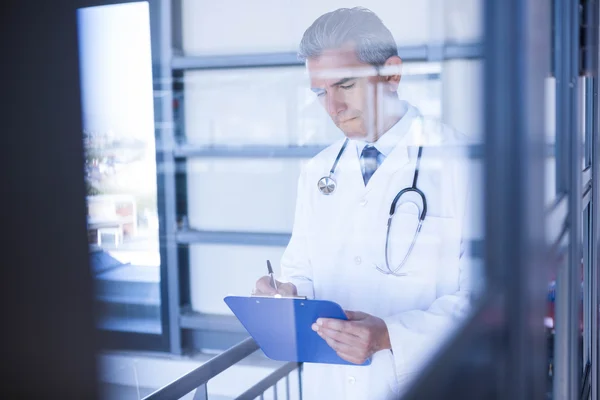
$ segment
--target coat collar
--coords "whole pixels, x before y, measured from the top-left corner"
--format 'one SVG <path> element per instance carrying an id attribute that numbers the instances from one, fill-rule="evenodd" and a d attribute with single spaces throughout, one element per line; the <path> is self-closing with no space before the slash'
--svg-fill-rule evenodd
<path id="1" fill-rule="evenodd" d="M 406 103 L 406 112 L 402 118 L 374 144 L 386 157 L 381 165 L 371 179 L 365 188 L 362 182 L 362 176 L 360 170 L 360 166 L 359 155 L 366 143 L 362 141 L 353 140 L 355 151 L 351 151 L 352 164 L 356 165 L 357 175 L 359 176 L 362 187 L 368 192 L 382 180 L 388 179 L 398 172 L 410 162 L 411 158 L 409 154 L 410 146 L 414 146 L 420 144 L 420 137 L 422 126 L 419 122 L 421 120 L 419 111 L 414 107 Z M 378 144 L 383 148 L 379 148 Z M 387 150 L 387 154 L 383 151 Z"/>
<path id="2" fill-rule="evenodd" d="M 412 120 L 418 111 L 407 102 L 405 101 L 400 101 L 400 114 L 402 117 L 386 132 L 374 143 L 369 143 L 363 140 L 357 139 L 352 140 L 356 147 L 357 153 L 359 157 L 363 149 L 367 144 L 371 144 L 375 146 L 379 152 L 383 154 L 387 158 L 392 152 L 396 146 L 406 135 L 410 127 Z"/>

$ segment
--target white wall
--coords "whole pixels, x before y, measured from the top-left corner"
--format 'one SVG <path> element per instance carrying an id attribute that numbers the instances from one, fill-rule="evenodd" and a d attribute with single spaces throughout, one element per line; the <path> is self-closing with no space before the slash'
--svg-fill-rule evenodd
<path id="1" fill-rule="evenodd" d="M 266 259 L 271 261 L 275 275 L 279 275 L 280 269 L 280 260 L 284 252 L 284 247 L 203 244 L 201 245 L 191 245 L 190 254 L 191 304 L 193 309 L 200 312 L 229 315 L 231 312 L 222 299 L 229 295 L 250 295 L 257 278 L 267 273 Z"/>
<path id="2" fill-rule="evenodd" d="M 301 162 L 297 160 L 267 159 L 202 159 L 189 161 L 188 166 L 188 213 L 190 226 L 197 229 L 221 231 L 256 232 L 277 232 L 282 233 L 291 232 L 296 195 L 297 183 Z"/>
<path id="3" fill-rule="evenodd" d="M 359 2 L 351 0 L 308 0 L 301 3 L 291 0 L 259 0 L 255 1 L 225 0 L 214 2 L 191 0 L 183 0 L 183 32 L 184 50 L 189 53 L 198 54 L 226 54 L 295 51 L 305 29 L 321 14 L 338 8 L 360 6 L 369 8 L 379 16 L 392 32 L 399 45 L 420 44 L 426 43 L 430 38 L 430 30 L 433 14 L 431 8 L 432 0 L 411 1 L 407 0 L 370 0 Z"/>
<path id="4" fill-rule="evenodd" d="M 368 8 L 377 14 L 391 31 L 398 45 L 420 45 L 442 40 L 453 41 L 474 41 L 480 39 L 482 32 L 481 18 L 482 8 L 482 0 L 398 0 L 394 1 L 382 0 L 349 1 L 343 0 L 307 0 L 300 3 L 290 0 L 260 0 L 249 2 L 238 0 L 224 0 L 217 2 L 193 0 L 183 0 L 183 33 L 184 51 L 190 54 L 227 54 L 295 51 L 304 31 L 318 16 L 338 8 L 360 6 Z"/>

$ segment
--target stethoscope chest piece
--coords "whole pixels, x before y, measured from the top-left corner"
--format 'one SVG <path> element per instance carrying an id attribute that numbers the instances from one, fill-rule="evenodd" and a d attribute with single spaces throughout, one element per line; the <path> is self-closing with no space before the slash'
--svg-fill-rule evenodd
<path id="1" fill-rule="evenodd" d="M 337 185 L 335 179 L 334 179 L 330 176 L 326 176 L 321 178 L 318 182 L 318 188 L 321 193 L 325 195 L 329 195 L 333 193 L 335 190 Z"/>
<path id="2" fill-rule="evenodd" d="M 346 138 L 339 152 L 338 153 L 334 163 L 330 171 L 328 176 L 324 176 L 318 180 L 318 190 L 324 195 L 328 195 L 332 194 L 336 190 L 337 184 L 333 176 L 335 172 L 338 163 L 350 139 Z"/>

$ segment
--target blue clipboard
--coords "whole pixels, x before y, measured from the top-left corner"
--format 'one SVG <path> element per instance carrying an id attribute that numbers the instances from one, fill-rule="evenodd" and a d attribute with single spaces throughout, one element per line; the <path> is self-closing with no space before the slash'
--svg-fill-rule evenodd
<path id="1" fill-rule="evenodd" d="M 315 332 L 311 328 L 318 318 L 334 318 L 347 320 L 345 313 L 336 302 L 321 300 L 309 300 L 293 298 L 227 296 L 224 301 L 260 347 L 267 357 L 273 360 L 352 365 L 370 365 L 370 358 L 362 364 L 354 364 L 340 358 L 332 348 Z"/>

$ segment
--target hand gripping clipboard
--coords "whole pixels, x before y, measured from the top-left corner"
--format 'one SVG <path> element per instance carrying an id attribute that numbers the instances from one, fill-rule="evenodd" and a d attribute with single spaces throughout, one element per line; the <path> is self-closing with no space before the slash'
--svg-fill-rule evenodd
<path id="1" fill-rule="evenodd" d="M 341 359 L 318 334 L 311 329 L 312 324 L 320 317 L 347 320 L 345 313 L 336 302 L 321 300 L 310 300 L 293 298 L 252 297 L 228 296 L 223 299 L 267 357 L 273 360 L 335 364 L 357 365 Z M 359 365 L 370 365 L 371 361 L 370 359 Z"/>

